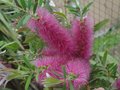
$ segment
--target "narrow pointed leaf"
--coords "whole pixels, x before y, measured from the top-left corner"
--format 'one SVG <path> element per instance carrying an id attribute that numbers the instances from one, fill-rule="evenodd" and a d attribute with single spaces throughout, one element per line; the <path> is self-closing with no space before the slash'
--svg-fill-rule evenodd
<path id="1" fill-rule="evenodd" d="M 71 81 L 69 81 L 70 86 L 70 90 L 74 90 L 74 88 Z"/>
<path id="2" fill-rule="evenodd" d="M 91 2 L 89 3 L 83 8 L 82 13 L 83 16 L 86 15 L 87 12 L 89 11 L 90 7 L 93 3 L 94 2 Z"/>
<path id="3" fill-rule="evenodd" d="M 32 5 L 32 0 L 28 0 L 28 9 L 30 9 Z"/>
<path id="4" fill-rule="evenodd" d="M 26 4 L 25 0 L 20 0 L 21 5 L 26 11 Z"/>
<path id="5" fill-rule="evenodd" d="M 17 25 L 17 29 L 18 28 L 21 26 L 25 25 L 31 16 L 29 15 L 24 15 L 20 20 Z"/>
<path id="6" fill-rule="evenodd" d="M 43 2 L 43 0 L 38 0 L 38 5 L 41 6 Z"/>
<path id="7" fill-rule="evenodd" d="M 67 19 L 67 17 L 65 16 L 66 15 L 60 12 L 53 12 L 54 14 L 59 15 L 59 16 L 65 18 L 63 19 Z"/>
<path id="8" fill-rule="evenodd" d="M 29 86 L 31 82 L 32 78 L 33 75 L 31 74 L 27 79 L 25 86 L 25 90 L 29 90 Z"/>
<path id="9" fill-rule="evenodd" d="M 110 19 L 106 19 L 98 23 L 94 26 L 94 31 L 97 31 L 103 28 L 108 24 L 109 20 Z"/>
<path id="10" fill-rule="evenodd" d="M 37 8 L 38 3 L 35 3 L 34 7 L 33 8 L 33 13 L 35 13 Z"/>

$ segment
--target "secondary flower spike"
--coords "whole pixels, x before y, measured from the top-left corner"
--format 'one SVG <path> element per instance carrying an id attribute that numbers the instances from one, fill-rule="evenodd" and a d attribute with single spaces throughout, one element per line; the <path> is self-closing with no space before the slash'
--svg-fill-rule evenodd
<path id="1" fill-rule="evenodd" d="M 73 39 L 75 47 L 74 47 L 76 51 L 76 53 L 75 51 L 76 56 L 80 57 L 84 59 L 89 59 L 92 53 L 91 50 L 92 52 L 91 48 L 92 50 L 93 36 L 93 21 L 89 18 L 91 17 L 85 17 L 82 21 L 78 20 L 76 20 L 73 22 L 72 31 Z"/>

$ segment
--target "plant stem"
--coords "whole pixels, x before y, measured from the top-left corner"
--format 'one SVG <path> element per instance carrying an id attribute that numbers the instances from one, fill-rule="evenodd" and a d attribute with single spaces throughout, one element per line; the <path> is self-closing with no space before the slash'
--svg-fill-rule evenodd
<path id="1" fill-rule="evenodd" d="M 88 83 L 86 87 L 88 89 L 86 90 L 90 90 L 90 87 Z"/>
<path id="2" fill-rule="evenodd" d="M 64 6 L 67 5 L 67 0 L 64 0 Z M 65 15 L 67 16 L 67 9 L 65 8 L 64 7 L 65 11 Z"/>

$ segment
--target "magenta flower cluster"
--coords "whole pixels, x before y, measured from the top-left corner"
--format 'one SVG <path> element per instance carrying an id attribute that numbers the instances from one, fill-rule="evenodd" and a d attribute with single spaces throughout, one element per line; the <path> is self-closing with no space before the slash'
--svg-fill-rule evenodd
<path id="1" fill-rule="evenodd" d="M 93 37 L 93 23 L 90 17 L 86 17 L 82 20 L 77 20 L 79 19 L 74 20 L 72 24 L 72 28 L 69 30 L 66 28 L 60 25 L 60 24 L 53 14 L 49 13 L 46 9 L 42 8 L 38 8 L 37 10 L 37 14 L 39 18 L 35 19 L 36 18 L 31 18 L 28 22 L 27 26 L 34 32 L 37 32 L 38 36 L 42 38 L 46 44 L 46 46 L 42 51 L 42 57 L 37 58 L 37 60 L 35 60 L 35 65 L 38 67 L 47 67 L 39 76 L 39 82 L 40 82 L 49 76 L 54 77 L 59 79 L 63 79 L 61 77 L 57 76 L 54 72 L 59 73 L 57 74 L 63 75 L 62 66 L 65 66 L 67 75 L 74 75 L 75 77 L 76 78 L 72 80 L 72 82 L 75 88 L 78 88 L 86 84 L 87 84 L 89 78 L 90 70 L 90 62 L 89 64 L 90 57 L 92 53 L 92 49 Z M 45 74 L 49 74 L 47 75 Z"/>

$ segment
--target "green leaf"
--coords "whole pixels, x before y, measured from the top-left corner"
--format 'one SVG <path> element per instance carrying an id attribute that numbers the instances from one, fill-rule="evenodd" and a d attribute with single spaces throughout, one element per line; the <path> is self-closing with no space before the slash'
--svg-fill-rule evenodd
<path id="1" fill-rule="evenodd" d="M 24 43 L 29 43 L 36 39 L 37 36 L 33 33 L 29 32 L 27 32 Z M 36 43 L 37 43 L 37 42 L 36 41 Z"/>
<path id="2" fill-rule="evenodd" d="M 21 71 L 18 69 L 10 69 L 8 68 L 7 72 L 10 74 L 7 76 L 7 80 L 9 80 L 9 81 L 13 79 L 17 79 L 15 78 L 19 79 L 24 78 L 27 76 L 29 76 L 27 75 L 31 72 L 29 71 Z"/>
<path id="3" fill-rule="evenodd" d="M 71 6 L 67 5 L 65 5 L 65 7 L 72 10 L 76 10 L 76 7 Z"/>
<path id="4" fill-rule="evenodd" d="M 53 13 L 62 17 L 65 19 L 67 19 L 66 15 L 60 12 L 53 12 Z"/>
<path id="5" fill-rule="evenodd" d="M 0 47 L 4 45 L 6 43 L 4 41 L 0 41 Z"/>
<path id="6" fill-rule="evenodd" d="M 1 2 L 6 3 L 8 5 L 14 6 L 13 5 L 13 3 L 9 1 L 11 0 L 1 0 Z"/>
<path id="7" fill-rule="evenodd" d="M 20 75 L 21 74 L 15 73 L 17 74 L 12 74 L 7 77 L 7 80 L 10 80 L 18 78 Z"/>
<path id="8" fill-rule="evenodd" d="M 22 50 L 23 49 L 24 51 L 24 48 L 21 43 L 17 38 L 17 35 L 19 34 L 17 34 L 9 21 L 6 21 L 9 19 L 2 13 L 0 13 L 0 20 L 2 21 L 3 25 L 3 30 L 4 28 L 3 32 L 3 33 L 9 37 L 11 37 L 14 41 L 18 43 Z M 7 32 L 7 34 L 5 33 L 4 32 Z M 1 28 L 0 30 L 2 31 Z"/>
<path id="9" fill-rule="evenodd" d="M 35 70 L 36 73 L 35 78 L 36 81 L 39 81 L 39 76 L 40 74 L 43 70 L 43 68 L 39 67 L 41 68 L 36 67 Z"/>
<path id="10" fill-rule="evenodd" d="M 21 7 L 21 5 L 20 0 L 16 0 L 14 1 L 16 6 L 15 5 L 15 7 L 19 6 L 17 7 Z"/>
<path id="11" fill-rule="evenodd" d="M 33 9 L 33 13 L 35 13 L 37 8 L 38 3 L 35 3 Z"/>
<path id="12" fill-rule="evenodd" d="M 30 70 L 35 68 L 33 66 L 30 62 L 29 55 L 26 54 L 23 58 L 24 62 L 26 65 Z"/>
<path id="13" fill-rule="evenodd" d="M 19 28 L 27 23 L 27 22 L 30 18 L 32 16 L 28 15 L 24 15 L 20 20 L 17 25 L 17 28 Z"/>
<path id="14" fill-rule="evenodd" d="M 7 76 L 7 80 L 8 80 L 16 79 L 17 77 L 17 79 L 23 77 L 24 77 L 21 73 L 21 72 L 16 70 L 12 70 L 8 73 L 11 73 Z"/>
<path id="15" fill-rule="evenodd" d="M 67 6 L 64 7 L 68 8 L 69 12 L 69 13 L 73 14 L 77 16 L 80 16 L 79 11 L 80 10 L 75 7 L 65 5 Z"/>
<path id="16" fill-rule="evenodd" d="M 88 12 L 90 7 L 93 3 L 94 2 L 92 2 L 88 3 L 83 9 L 82 12 L 82 16 L 85 16 L 87 12 Z"/>
<path id="17" fill-rule="evenodd" d="M 1 50 L 6 47 L 15 43 L 17 42 L 11 42 L 9 43 L 8 43 L 2 46 L 0 49 Z"/>
<path id="18" fill-rule="evenodd" d="M 109 63 L 111 64 L 108 64 L 108 70 L 111 72 L 116 71 L 117 67 L 117 64 L 113 63 Z"/>
<path id="19" fill-rule="evenodd" d="M 38 0 L 38 5 L 41 6 L 43 2 L 43 0 Z"/>
<path id="20" fill-rule="evenodd" d="M 3 13 L 0 13 L 0 19 L 4 24 L 7 28 L 10 28 L 8 21 L 5 19 L 7 19 Z"/>
<path id="21" fill-rule="evenodd" d="M 67 90 L 66 85 L 66 84 L 65 82 L 62 88 L 62 90 Z"/>
<path id="22" fill-rule="evenodd" d="M 88 11 L 89 11 L 90 7 L 93 3 L 94 2 L 91 2 L 89 3 L 84 7 L 82 11 L 82 15 L 85 16 Z"/>
<path id="23" fill-rule="evenodd" d="M 94 31 L 97 31 L 103 28 L 108 24 L 109 20 L 110 19 L 106 19 L 102 21 L 101 21 L 94 26 Z"/>
<path id="24" fill-rule="evenodd" d="M 54 86 L 58 84 L 60 84 L 64 81 L 60 80 L 56 79 L 57 78 L 50 77 L 43 80 L 43 85 L 46 87 L 50 87 Z"/>
<path id="25" fill-rule="evenodd" d="M 20 0 L 21 5 L 26 11 L 26 4 L 25 0 Z"/>
<path id="26" fill-rule="evenodd" d="M 28 9 L 30 9 L 32 5 L 32 0 L 28 0 Z"/>
<path id="27" fill-rule="evenodd" d="M 102 59 L 104 66 L 106 63 L 107 57 L 108 53 L 109 52 L 105 51 L 103 57 L 102 56 L 103 61 Z"/>
<path id="28" fill-rule="evenodd" d="M 66 79 L 67 75 L 66 70 L 64 65 L 63 68 L 62 66 L 64 77 L 64 81 Z M 66 82 L 65 82 L 62 89 L 65 90 L 66 90 Z"/>
<path id="29" fill-rule="evenodd" d="M 31 74 L 27 79 L 25 85 L 25 90 L 29 90 L 29 86 L 31 82 L 33 74 Z"/>
<path id="30" fill-rule="evenodd" d="M 117 70 L 117 64 L 115 64 L 110 70 L 112 76 L 116 76 Z"/>
<path id="31" fill-rule="evenodd" d="M 62 70 L 63 69 L 64 78 L 66 79 L 67 74 L 66 71 L 65 67 L 63 66 Z"/>
<path id="32" fill-rule="evenodd" d="M 35 53 L 39 50 L 43 48 L 44 46 L 44 44 L 42 40 L 36 36 L 35 36 L 32 34 L 28 34 L 25 41 L 27 41 L 24 43 L 29 43 L 30 50 Z M 34 36 L 29 36 L 32 35 Z"/>
<path id="33" fill-rule="evenodd" d="M 74 88 L 71 81 L 69 81 L 70 86 L 70 90 L 74 90 Z"/>

